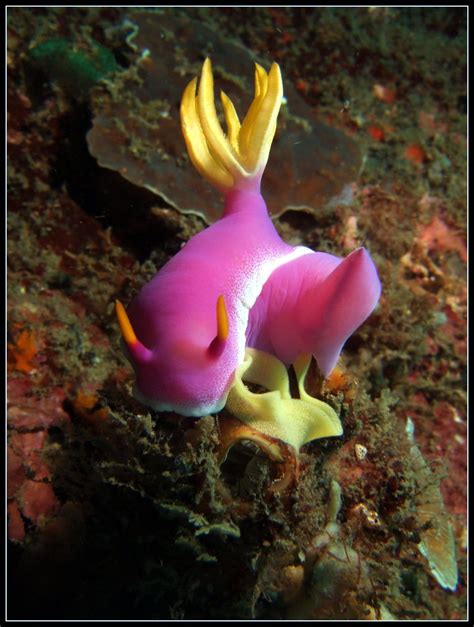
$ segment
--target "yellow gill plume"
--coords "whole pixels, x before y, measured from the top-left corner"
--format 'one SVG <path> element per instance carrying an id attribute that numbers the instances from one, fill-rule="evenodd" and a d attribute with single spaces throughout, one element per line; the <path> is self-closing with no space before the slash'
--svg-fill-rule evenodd
<path id="1" fill-rule="evenodd" d="M 181 105 L 181 124 L 189 155 L 196 169 L 215 186 L 225 192 L 234 188 L 257 189 L 267 161 L 276 128 L 276 122 L 283 96 L 283 86 L 279 66 L 274 62 L 268 74 L 260 65 L 256 64 L 255 77 L 255 96 L 241 125 L 233 103 L 225 93 L 221 91 L 221 98 L 227 129 L 227 136 L 223 131 L 218 119 L 215 106 L 213 78 L 211 61 L 208 57 L 203 64 L 200 83 L 197 95 L 197 78 L 193 79 L 184 90 Z"/>

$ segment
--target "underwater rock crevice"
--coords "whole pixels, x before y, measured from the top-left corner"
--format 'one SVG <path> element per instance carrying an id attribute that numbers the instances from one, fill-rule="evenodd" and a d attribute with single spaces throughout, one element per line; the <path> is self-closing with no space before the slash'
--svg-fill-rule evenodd
<path id="1" fill-rule="evenodd" d="M 90 155 L 85 138 L 91 123 L 91 115 L 87 105 L 79 104 L 68 111 L 60 118 L 60 131 L 65 139 L 58 147 L 58 151 L 52 166 L 52 188 L 59 188 L 65 186 L 69 195 L 83 211 L 98 220 L 104 229 L 110 228 L 119 241 L 122 247 L 130 252 L 141 262 L 145 261 L 156 249 L 169 250 L 169 255 L 178 251 L 184 237 L 178 237 L 182 228 L 178 219 L 173 219 L 175 211 L 167 207 L 165 202 L 158 199 L 153 193 L 126 180 L 117 173 L 98 165 L 97 161 Z"/>

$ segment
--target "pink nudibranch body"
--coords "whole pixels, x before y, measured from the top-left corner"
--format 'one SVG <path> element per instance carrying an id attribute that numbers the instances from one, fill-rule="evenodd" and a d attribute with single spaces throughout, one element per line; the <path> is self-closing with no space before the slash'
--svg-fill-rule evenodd
<path id="1" fill-rule="evenodd" d="M 266 205 L 258 193 L 237 190 L 228 196 L 224 218 L 191 239 L 140 292 L 130 305 L 128 313 L 133 328 L 144 347 L 153 347 L 146 359 L 133 360 L 136 371 L 137 381 L 135 393 L 143 402 L 157 410 L 171 410 L 187 415 L 200 416 L 220 410 L 224 406 L 235 369 L 244 360 L 245 338 L 249 313 L 269 276 L 277 267 L 313 251 L 303 247 L 291 247 L 282 241 L 268 216 Z M 219 356 L 208 350 L 216 335 L 216 302 L 221 293 L 224 297 L 229 323 L 229 333 Z"/>
<path id="2" fill-rule="evenodd" d="M 206 58 L 197 97 L 195 78 L 185 89 L 181 109 L 182 126 L 190 157 L 199 172 L 225 194 L 225 208 L 221 219 L 191 239 L 134 298 L 126 315 L 121 305 L 117 310 L 122 331 L 136 376 L 135 394 L 143 402 L 156 410 L 173 411 L 189 416 L 201 416 L 223 409 L 236 369 L 243 362 L 246 345 L 270 352 L 289 364 L 302 352 L 313 353 L 324 373 L 329 374 L 347 338 L 366 318 L 376 305 L 380 294 L 380 285 L 374 265 L 365 249 L 356 250 L 344 260 L 300 246 L 294 247 L 282 242 L 269 216 L 260 191 L 260 181 L 267 161 L 282 97 L 282 83 L 278 66 L 274 63 L 268 75 L 260 66 L 256 66 L 255 97 L 241 125 L 230 99 L 221 94 L 228 134 L 223 133 L 215 112 L 211 63 Z"/>
<path id="3" fill-rule="evenodd" d="M 344 259 L 323 252 L 314 252 L 277 268 L 265 284 L 260 295 L 250 313 L 247 335 L 247 345 L 275 355 L 286 364 L 291 364 L 303 353 L 311 353 L 315 358 L 322 373 L 327 376 L 335 366 L 343 346 L 348 338 L 372 312 L 380 297 L 380 284 L 375 266 L 367 251 L 361 246 Z"/>

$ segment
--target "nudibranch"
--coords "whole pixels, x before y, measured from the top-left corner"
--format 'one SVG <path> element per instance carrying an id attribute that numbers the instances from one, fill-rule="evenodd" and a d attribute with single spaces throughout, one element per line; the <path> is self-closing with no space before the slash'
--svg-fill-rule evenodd
<path id="1" fill-rule="evenodd" d="M 220 411 L 225 404 L 237 370 L 244 363 L 246 346 L 271 353 L 288 365 L 302 353 L 314 355 L 325 375 L 331 370 L 347 337 L 365 320 L 377 303 L 381 288 L 375 267 L 365 249 L 356 250 L 345 260 L 301 246 L 293 247 L 281 240 L 269 216 L 260 191 L 260 184 L 275 132 L 277 116 L 282 102 L 283 90 L 279 66 L 274 63 L 268 73 L 256 63 L 254 98 L 241 124 L 230 99 L 222 91 L 221 99 L 227 130 L 225 134 L 218 120 L 214 100 L 213 78 L 210 59 L 204 61 L 198 90 L 196 77 L 185 89 L 181 105 L 181 124 L 189 155 L 196 169 L 225 196 L 225 205 L 221 219 L 192 238 L 135 297 L 127 310 L 117 301 L 116 311 L 128 354 L 136 375 L 135 396 L 154 410 L 174 411 L 186 416 L 201 416 Z"/>

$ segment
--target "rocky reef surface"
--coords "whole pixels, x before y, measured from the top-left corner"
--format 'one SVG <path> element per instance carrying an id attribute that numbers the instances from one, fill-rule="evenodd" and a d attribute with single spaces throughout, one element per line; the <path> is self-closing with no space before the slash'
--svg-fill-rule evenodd
<path id="1" fill-rule="evenodd" d="M 465 618 L 467 541 L 466 484 L 466 10 L 462 8 L 185 8 L 163 9 L 10 7 L 8 11 L 8 301 L 8 619 L 363 619 L 436 620 Z M 362 244 L 371 251 L 383 285 L 380 306 L 345 346 L 337 371 L 324 382 L 314 367 L 307 388 L 339 412 L 344 431 L 341 437 L 313 441 L 302 448 L 296 469 L 249 439 L 238 438 L 227 411 L 197 419 L 150 412 L 131 397 L 133 374 L 122 352 L 112 304 L 117 297 L 125 304 L 185 242 L 219 216 L 220 199 L 191 168 L 179 127 L 179 104 L 183 87 L 198 71 L 206 54 L 213 58 L 216 78 L 243 111 L 249 103 L 253 62 L 281 64 L 286 98 L 263 188 L 278 230 L 285 240 L 342 256 Z"/>

